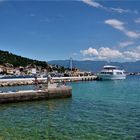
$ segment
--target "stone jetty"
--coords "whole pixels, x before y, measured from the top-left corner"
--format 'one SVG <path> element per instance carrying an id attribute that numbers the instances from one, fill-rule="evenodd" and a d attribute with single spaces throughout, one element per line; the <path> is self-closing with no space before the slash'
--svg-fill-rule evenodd
<path id="1" fill-rule="evenodd" d="M 72 96 L 72 88 L 67 86 L 60 86 L 62 87 L 51 88 L 39 90 L 26 90 L 14 92 L 10 92 L 0 93 L 0 104 L 5 103 L 21 102 L 26 101 L 43 100 L 53 99 L 60 98 L 67 98 Z"/>
<path id="2" fill-rule="evenodd" d="M 27 85 L 32 85 L 34 84 L 34 80 L 36 79 L 32 78 L 18 78 L 16 79 L 0 79 L 0 87 L 10 86 L 14 86 Z M 96 80 L 97 78 L 97 76 L 83 76 L 79 77 L 52 77 L 52 80 L 56 83 L 63 82 L 63 81 L 67 82 L 82 81 L 89 81 Z M 45 84 L 47 82 L 47 78 L 38 78 L 38 83 L 41 84 Z"/>

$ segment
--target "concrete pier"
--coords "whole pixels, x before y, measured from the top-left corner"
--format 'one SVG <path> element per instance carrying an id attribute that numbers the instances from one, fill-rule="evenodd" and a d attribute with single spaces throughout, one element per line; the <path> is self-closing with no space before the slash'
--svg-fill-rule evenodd
<path id="1" fill-rule="evenodd" d="M 30 85 L 34 84 L 34 80 L 36 79 L 32 78 L 18 78 L 16 79 L 0 79 L 0 87 L 11 86 L 15 86 L 26 85 Z M 52 77 L 52 80 L 57 83 L 65 81 L 67 82 L 68 80 L 68 82 L 81 81 L 89 81 L 96 80 L 97 78 L 97 76 L 82 76 L 80 77 Z M 45 84 L 47 82 L 47 78 L 37 78 L 40 84 Z"/>
<path id="2" fill-rule="evenodd" d="M 42 100 L 54 99 L 59 98 L 67 98 L 72 96 L 72 88 L 67 86 L 61 86 L 63 87 L 49 88 L 51 89 L 41 90 L 28 90 L 13 92 L 0 93 L 0 104 L 4 103 L 21 102 L 25 101 Z"/>

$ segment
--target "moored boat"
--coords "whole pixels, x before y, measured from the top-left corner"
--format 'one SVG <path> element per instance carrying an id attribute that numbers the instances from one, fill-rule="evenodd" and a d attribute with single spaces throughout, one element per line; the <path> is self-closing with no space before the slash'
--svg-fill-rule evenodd
<path id="1" fill-rule="evenodd" d="M 98 78 L 104 80 L 113 80 L 122 79 L 126 79 L 126 75 L 124 70 L 121 70 L 117 68 L 119 67 L 109 65 L 105 65 L 107 66 L 104 66 L 102 71 L 98 74 Z"/>

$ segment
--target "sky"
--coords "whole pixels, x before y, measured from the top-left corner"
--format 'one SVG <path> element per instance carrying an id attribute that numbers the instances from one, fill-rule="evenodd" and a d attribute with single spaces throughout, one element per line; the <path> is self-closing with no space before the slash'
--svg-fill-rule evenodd
<path id="1" fill-rule="evenodd" d="M 121 62 L 128 61 L 135 61 L 140 60 L 140 1 L 124 0 L 114 1 L 100 0 L 79 0 L 71 1 L 65 0 L 61 1 L 61 0 L 50 1 L 44 0 L 40 1 L 36 0 L 32 1 L 22 0 L 17 1 L 15 0 L 0 0 L 0 50 L 10 51 L 12 53 L 26 57 L 34 59 L 46 61 L 55 60 L 63 60 L 68 59 L 71 57 L 76 60 L 98 60 L 117 61 Z"/>

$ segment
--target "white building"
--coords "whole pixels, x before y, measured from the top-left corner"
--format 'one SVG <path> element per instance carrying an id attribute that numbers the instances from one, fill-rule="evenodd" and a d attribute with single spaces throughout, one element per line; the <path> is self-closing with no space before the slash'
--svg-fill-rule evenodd
<path id="1" fill-rule="evenodd" d="M 31 74 L 36 74 L 37 72 L 36 68 L 32 68 L 31 70 Z"/>

